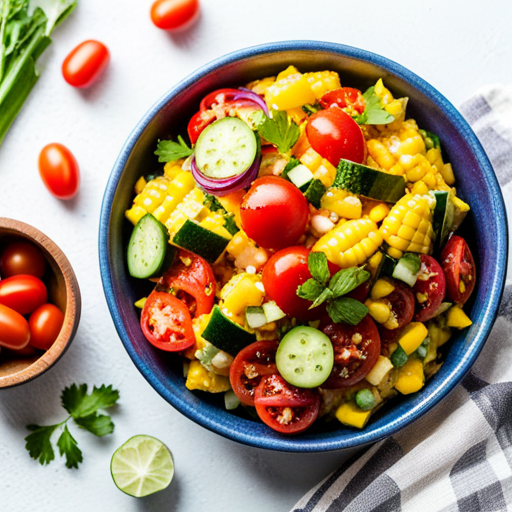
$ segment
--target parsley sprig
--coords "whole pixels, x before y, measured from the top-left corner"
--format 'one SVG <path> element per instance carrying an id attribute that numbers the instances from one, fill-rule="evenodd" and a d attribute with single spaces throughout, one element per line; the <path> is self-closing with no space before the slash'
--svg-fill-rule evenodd
<path id="1" fill-rule="evenodd" d="M 159 163 L 165 163 L 189 157 L 194 151 L 187 145 L 182 137 L 178 135 L 178 143 L 171 140 L 159 140 L 157 145 L 157 149 L 155 153 L 159 158 Z"/>
<path id="2" fill-rule="evenodd" d="M 289 118 L 285 111 L 280 111 L 272 109 L 269 117 L 262 111 L 258 111 L 253 114 L 251 119 L 256 129 L 261 136 L 269 142 L 275 145 L 281 153 L 287 153 L 294 145 L 297 141 L 300 135 L 300 130 L 297 124 Z"/>
<path id="3" fill-rule="evenodd" d="M 26 447 L 31 457 L 39 461 L 41 465 L 49 464 L 56 457 L 51 441 L 52 436 L 56 430 L 61 429 L 61 433 L 56 444 L 61 456 L 65 456 L 67 468 L 78 468 L 78 464 L 83 461 L 82 451 L 78 448 L 78 444 L 68 428 L 68 421 L 72 419 L 79 427 L 88 431 L 96 436 L 101 437 L 113 433 L 114 425 L 109 415 L 99 413 L 99 411 L 107 409 L 115 405 L 119 398 L 119 392 L 111 386 L 94 387 L 91 393 L 87 394 L 87 384 L 78 385 L 74 384 L 64 389 L 61 396 L 61 403 L 69 414 L 65 420 L 57 424 L 49 426 L 43 426 L 32 424 L 26 428 L 33 432 L 25 438 Z"/>
<path id="4" fill-rule="evenodd" d="M 394 116 L 387 112 L 382 104 L 381 98 L 375 93 L 375 88 L 373 85 L 362 95 L 365 100 L 365 109 L 361 115 L 354 116 L 354 120 L 359 124 L 379 125 L 392 123 L 395 119 Z"/>
<path id="5" fill-rule="evenodd" d="M 356 326 L 368 313 L 368 308 L 357 300 L 343 296 L 368 280 L 370 276 L 369 272 L 360 267 L 353 267 L 341 270 L 331 277 L 326 256 L 323 252 L 310 252 L 308 259 L 308 265 L 312 278 L 297 287 L 297 295 L 302 298 L 313 302 L 309 309 L 315 308 L 327 300 L 327 311 L 332 320 L 337 323 L 343 322 Z"/>

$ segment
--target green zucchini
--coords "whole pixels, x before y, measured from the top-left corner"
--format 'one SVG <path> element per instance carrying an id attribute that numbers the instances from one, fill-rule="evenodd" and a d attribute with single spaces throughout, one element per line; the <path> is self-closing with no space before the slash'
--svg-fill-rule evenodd
<path id="1" fill-rule="evenodd" d="M 442 246 L 452 228 L 454 220 L 454 207 L 450 192 L 444 191 L 430 191 L 431 195 L 435 198 L 436 202 L 433 214 L 433 229 L 436 234 L 435 244 L 437 248 L 443 247 Z"/>
<path id="2" fill-rule="evenodd" d="M 326 188 L 321 181 L 317 179 L 313 179 L 304 193 L 305 196 L 312 205 L 317 208 L 320 208 L 322 196 L 326 193 Z"/>
<path id="3" fill-rule="evenodd" d="M 245 312 L 247 325 L 252 329 L 256 329 L 261 327 L 267 323 L 268 323 L 263 308 L 260 306 L 248 306 Z"/>
<path id="4" fill-rule="evenodd" d="M 313 174 L 304 164 L 300 164 L 291 169 L 287 174 L 287 178 L 298 188 L 302 191 L 305 191 L 314 178 Z"/>
<path id="5" fill-rule="evenodd" d="M 395 268 L 398 261 L 387 254 L 383 254 L 382 259 L 376 274 L 375 281 L 382 277 L 392 277 Z"/>
<path id="6" fill-rule="evenodd" d="M 405 253 L 402 258 L 400 258 L 393 271 L 392 277 L 406 283 L 412 288 L 416 283 L 421 266 L 421 262 L 418 254 L 414 253 Z"/>

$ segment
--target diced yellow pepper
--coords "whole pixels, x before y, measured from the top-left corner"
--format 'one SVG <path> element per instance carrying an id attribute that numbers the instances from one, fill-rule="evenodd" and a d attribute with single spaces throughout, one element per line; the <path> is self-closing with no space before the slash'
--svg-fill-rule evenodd
<path id="1" fill-rule="evenodd" d="M 248 306 L 261 306 L 265 295 L 264 288 L 259 275 L 253 274 L 242 273 L 236 275 L 225 285 L 221 291 L 221 297 L 222 301 L 221 308 L 224 312 L 228 312 L 231 319 L 242 325 L 245 323 L 245 311 Z"/>
<path id="2" fill-rule="evenodd" d="M 190 362 L 190 365 L 185 386 L 190 390 L 199 390 L 214 393 L 224 392 L 231 389 L 230 382 L 228 377 L 222 376 L 208 370 L 198 361 L 195 360 Z"/>
<path id="3" fill-rule="evenodd" d="M 340 217 L 348 219 L 360 219 L 362 212 L 362 204 L 360 199 L 356 196 L 351 194 L 345 190 L 335 188 L 331 188 L 321 198 L 321 209 L 327 209 L 336 213 Z"/>
<path id="4" fill-rule="evenodd" d="M 449 327 L 453 327 L 459 329 L 463 329 L 468 326 L 472 325 L 472 321 L 466 314 L 463 310 L 461 304 L 457 304 L 448 310 L 447 316 L 447 320 L 446 325 Z"/>
<path id="5" fill-rule="evenodd" d="M 376 300 L 382 298 L 392 293 L 395 289 L 394 285 L 390 281 L 383 279 L 378 279 L 373 286 L 371 292 L 371 299 Z"/>
<path id="6" fill-rule="evenodd" d="M 419 322 L 412 322 L 404 328 L 400 334 L 398 341 L 400 345 L 407 355 L 411 354 L 418 348 L 428 335 L 428 329 L 423 323 Z"/>
<path id="7" fill-rule="evenodd" d="M 365 378 L 369 383 L 375 386 L 379 386 L 388 374 L 394 367 L 389 358 L 380 355 L 376 363 L 370 371 Z"/>
<path id="8" fill-rule="evenodd" d="M 440 347 L 450 339 L 451 335 L 451 329 L 448 327 L 442 327 L 435 321 L 433 320 L 428 323 L 428 328 L 430 341 L 434 343 L 436 347 Z"/>
<path id="9" fill-rule="evenodd" d="M 147 300 L 147 297 L 143 297 L 134 303 L 134 306 L 140 309 L 143 309 L 145 304 Z"/>
<path id="10" fill-rule="evenodd" d="M 335 413 L 336 417 L 341 423 L 345 425 L 359 428 L 363 428 L 367 422 L 370 416 L 371 411 L 363 411 L 359 408 L 355 402 L 352 401 L 343 403 L 339 406 Z"/>
<path id="11" fill-rule="evenodd" d="M 405 395 L 419 391 L 424 386 L 424 377 L 423 364 L 421 360 L 414 358 L 409 358 L 407 362 L 398 370 L 398 375 L 395 387 L 399 392 Z"/>
<path id="12" fill-rule="evenodd" d="M 270 108 L 281 110 L 286 110 L 300 107 L 305 104 L 314 103 L 316 98 L 306 77 L 299 73 L 295 73 L 278 80 L 268 87 L 265 93 L 265 99 Z"/>

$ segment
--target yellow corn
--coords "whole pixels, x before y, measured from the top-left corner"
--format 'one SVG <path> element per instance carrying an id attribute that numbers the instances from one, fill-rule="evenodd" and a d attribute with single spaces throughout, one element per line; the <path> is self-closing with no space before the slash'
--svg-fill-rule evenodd
<path id="1" fill-rule="evenodd" d="M 368 298 L 365 303 L 369 310 L 369 313 L 376 322 L 383 324 L 389 319 L 391 313 L 391 309 L 386 303 L 378 301 L 374 301 Z"/>
<path id="2" fill-rule="evenodd" d="M 394 368 L 389 358 L 380 355 L 376 363 L 370 371 L 365 378 L 369 383 L 375 386 L 379 386 L 389 372 Z"/>
<path id="3" fill-rule="evenodd" d="M 350 220 L 339 224 L 332 230 L 319 239 L 313 247 L 312 251 L 320 251 L 325 253 L 329 261 L 338 265 L 342 268 L 348 268 L 352 266 L 359 265 L 363 263 L 375 253 L 383 241 L 376 224 L 371 219 L 364 219 Z"/>
<path id="4" fill-rule="evenodd" d="M 367 148 L 369 154 L 378 165 L 378 166 L 384 170 L 389 170 L 396 164 L 396 159 L 386 147 L 383 143 L 376 139 L 371 139 L 367 141 Z"/>
<path id="5" fill-rule="evenodd" d="M 186 195 L 184 199 L 176 208 L 169 217 L 165 224 L 170 234 L 171 240 L 187 220 L 196 220 L 200 222 L 208 211 L 204 205 L 205 195 L 199 188 L 194 188 L 190 193 Z"/>
<path id="6" fill-rule="evenodd" d="M 404 328 L 400 334 L 398 341 L 400 345 L 407 355 L 411 354 L 418 348 L 428 335 L 428 331 L 426 326 L 420 322 L 412 322 Z"/>
<path id="7" fill-rule="evenodd" d="M 380 98 L 383 105 L 385 106 L 389 104 L 394 101 L 393 95 L 391 93 L 384 85 L 382 79 L 379 79 L 376 84 L 374 90 L 375 94 Z"/>
<path id="8" fill-rule="evenodd" d="M 228 391 L 231 388 L 229 378 L 224 376 L 219 375 L 206 369 L 199 361 L 195 360 L 190 362 L 190 365 L 185 386 L 190 390 L 197 390 L 206 391 L 212 393 L 216 393 Z"/>
<path id="9" fill-rule="evenodd" d="M 378 279 L 373 286 L 371 292 L 371 297 L 373 300 L 377 300 L 386 296 L 393 292 L 395 288 L 391 282 L 387 280 L 383 279 Z"/>
<path id="10" fill-rule="evenodd" d="M 236 275 L 222 288 L 221 295 L 222 302 L 221 307 L 222 311 L 230 318 L 243 326 L 245 320 L 245 311 L 248 306 L 258 306 L 262 304 L 265 294 L 260 276 L 256 274 L 241 273 Z"/>
<path id="11" fill-rule="evenodd" d="M 379 230 L 381 235 L 391 248 L 399 252 L 417 252 L 427 254 L 431 253 L 432 247 L 433 230 L 432 225 L 432 212 L 430 208 L 431 197 L 425 196 L 407 194 L 395 204 L 388 216 L 385 218 Z"/>
<path id="12" fill-rule="evenodd" d="M 301 74 L 299 70 L 294 66 L 293 65 L 289 65 L 288 67 L 279 73 L 276 77 L 276 81 L 278 81 L 286 78 L 292 75 L 294 75 Z"/>
<path id="13" fill-rule="evenodd" d="M 134 188 L 135 194 L 139 194 L 142 193 L 143 190 L 147 183 L 146 179 L 142 175 L 136 183 Z"/>
<path id="14" fill-rule="evenodd" d="M 316 98 L 308 81 L 307 77 L 297 72 L 289 74 L 280 79 L 268 86 L 265 92 L 265 100 L 269 107 L 281 110 L 286 110 L 300 107 L 305 104 L 314 103 Z"/>
<path id="15" fill-rule="evenodd" d="M 171 182 L 169 179 L 164 176 L 160 176 L 147 183 L 142 192 L 135 197 L 134 204 L 143 208 L 148 212 L 151 213 L 163 202 L 168 192 L 168 187 Z"/>
<path id="16" fill-rule="evenodd" d="M 463 310 L 461 304 L 457 304 L 448 310 L 447 316 L 447 320 L 446 325 L 449 327 L 453 327 L 459 329 L 463 329 L 468 326 L 472 325 L 472 321 L 466 314 Z"/>
<path id="17" fill-rule="evenodd" d="M 243 230 L 238 231 L 230 241 L 226 248 L 227 252 L 236 259 L 247 247 L 254 246 L 254 244 L 251 239 L 249 239 Z"/>
<path id="18" fill-rule="evenodd" d="M 331 90 L 337 89 L 341 87 L 340 81 L 338 73 L 331 71 L 321 71 L 319 72 L 315 72 L 307 73 L 304 75 L 308 81 L 316 99 L 320 98 L 322 96 L 327 92 Z"/>
<path id="19" fill-rule="evenodd" d="M 328 160 L 321 157 L 313 148 L 309 147 L 302 155 L 300 158 L 300 162 L 308 168 L 313 174 L 315 178 L 320 180 L 328 188 L 331 186 L 336 175 L 336 169 Z"/>
<path id="20" fill-rule="evenodd" d="M 211 213 L 200 222 L 199 225 L 225 238 L 230 239 L 233 237 L 228 230 L 224 227 L 225 217 L 218 213 Z"/>
<path id="21" fill-rule="evenodd" d="M 297 107 L 292 109 L 288 109 L 286 112 L 287 114 L 291 119 L 293 121 L 298 125 L 299 125 L 307 118 L 307 114 L 301 107 Z"/>
<path id="22" fill-rule="evenodd" d="M 424 377 L 423 364 L 421 360 L 414 358 L 409 358 L 407 362 L 398 370 L 398 375 L 395 387 L 399 392 L 405 395 L 419 391 L 424 386 Z"/>
<path id="23" fill-rule="evenodd" d="M 268 87 L 274 83 L 277 77 L 266 77 L 266 78 L 259 80 L 254 81 L 247 84 L 247 88 L 260 95 L 264 95 Z"/>
<path id="24" fill-rule="evenodd" d="M 390 208 L 386 203 L 378 203 L 378 204 L 372 207 L 369 212 L 369 218 L 373 221 L 377 223 L 380 222 L 389 214 Z"/>
<path id="25" fill-rule="evenodd" d="M 171 180 L 173 180 L 179 174 L 182 172 L 182 166 L 185 160 L 181 159 L 175 161 L 166 163 L 164 167 L 164 176 L 165 176 Z"/>
<path id="26" fill-rule="evenodd" d="M 321 197 L 321 208 L 335 212 L 340 217 L 348 219 L 357 219 L 361 217 L 362 209 L 362 205 L 361 200 L 357 197 L 344 190 L 335 188 L 331 188 Z"/>
<path id="27" fill-rule="evenodd" d="M 449 163 L 445 163 L 441 168 L 437 168 L 443 177 L 446 184 L 451 186 L 455 183 L 455 179 L 452 167 L 453 166 Z"/>
<path id="28" fill-rule="evenodd" d="M 355 402 L 351 401 L 343 403 L 339 406 L 335 413 L 336 417 L 342 424 L 353 427 L 362 428 L 364 427 L 370 417 L 371 411 L 363 411 L 359 408 Z"/>
<path id="29" fill-rule="evenodd" d="M 133 224 L 136 225 L 141 218 L 148 213 L 145 209 L 139 206 L 135 205 L 133 205 L 131 209 L 127 210 L 125 213 L 126 218 Z"/>
<path id="30" fill-rule="evenodd" d="M 184 351 L 184 356 L 191 360 L 195 359 L 195 355 L 196 351 L 201 350 L 206 346 L 209 342 L 202 338 L 202 334 L 206 328 L 211 318 L 211 313 L 209 314 L 204 314 L 197 318 L 192 318 L 192 325 L 196 341 L 194 345 L 193 345 Z"/>

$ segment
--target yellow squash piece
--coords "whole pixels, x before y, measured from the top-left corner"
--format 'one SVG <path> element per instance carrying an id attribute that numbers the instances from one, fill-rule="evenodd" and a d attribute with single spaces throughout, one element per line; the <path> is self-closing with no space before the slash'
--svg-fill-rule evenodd
<path id="1" fill-rule="evenodd" d="M 189 390 L 199 390 L 214 393 L 218 393 L 227 391 L 231 388 L 229 378 L 215 373 L 206 369 L 198 360 L 195 360 L 190 362 L 189 370 L 187 375 L 187 379 L 185 385 Z"/>
<path id="2" fill-rule="evenodd" d="M 419 322 L 410 322 L 401 332 L 398 341 L 400 345 L 407 355 L 411 354 L 418 348 L 428 335 L 428 329 L 423 323 Z"/>
<path id="3" fill-rule="evenodd" d="M 355 402 L 351 401 L 343 403 L 339 406 L 335 413 L 336 417 L 342 424 L 353 427 L 362 428 L 364 427 L 370 417 L 371 411 L 363 411 L 359 408 Z"/>
<path id="4" fill-rule="evenodd" d="M 269 107 L 279 110 L 286 110 L 291 109 L 315 102 L 316 97 L 308 81 L 307 77 L 297 72 L 297 73 L 288 74 L 267 87 L 265 94 L 265 100 Z"/>
<path id="5" fill-rule="evenodd" d="M 421 360 L 414 358 L 409 358 L 407 362 L 400 368 L 399 368 L 397 380 L 395 384 L 395 388 L 404 395 L 413 393 L 418 391 L 424 386 L 424 375 L 423 364 Z"/>
<path id="6" fill-rule="evenodd" d="M 446 325 L 449 327 L 453 327 L 459 329 L 463 329 L 473 324 L 471 320 L 462 309 L 462 305 L 457 304 L 450 308 L 447 314 L 447 320 Z"/>

